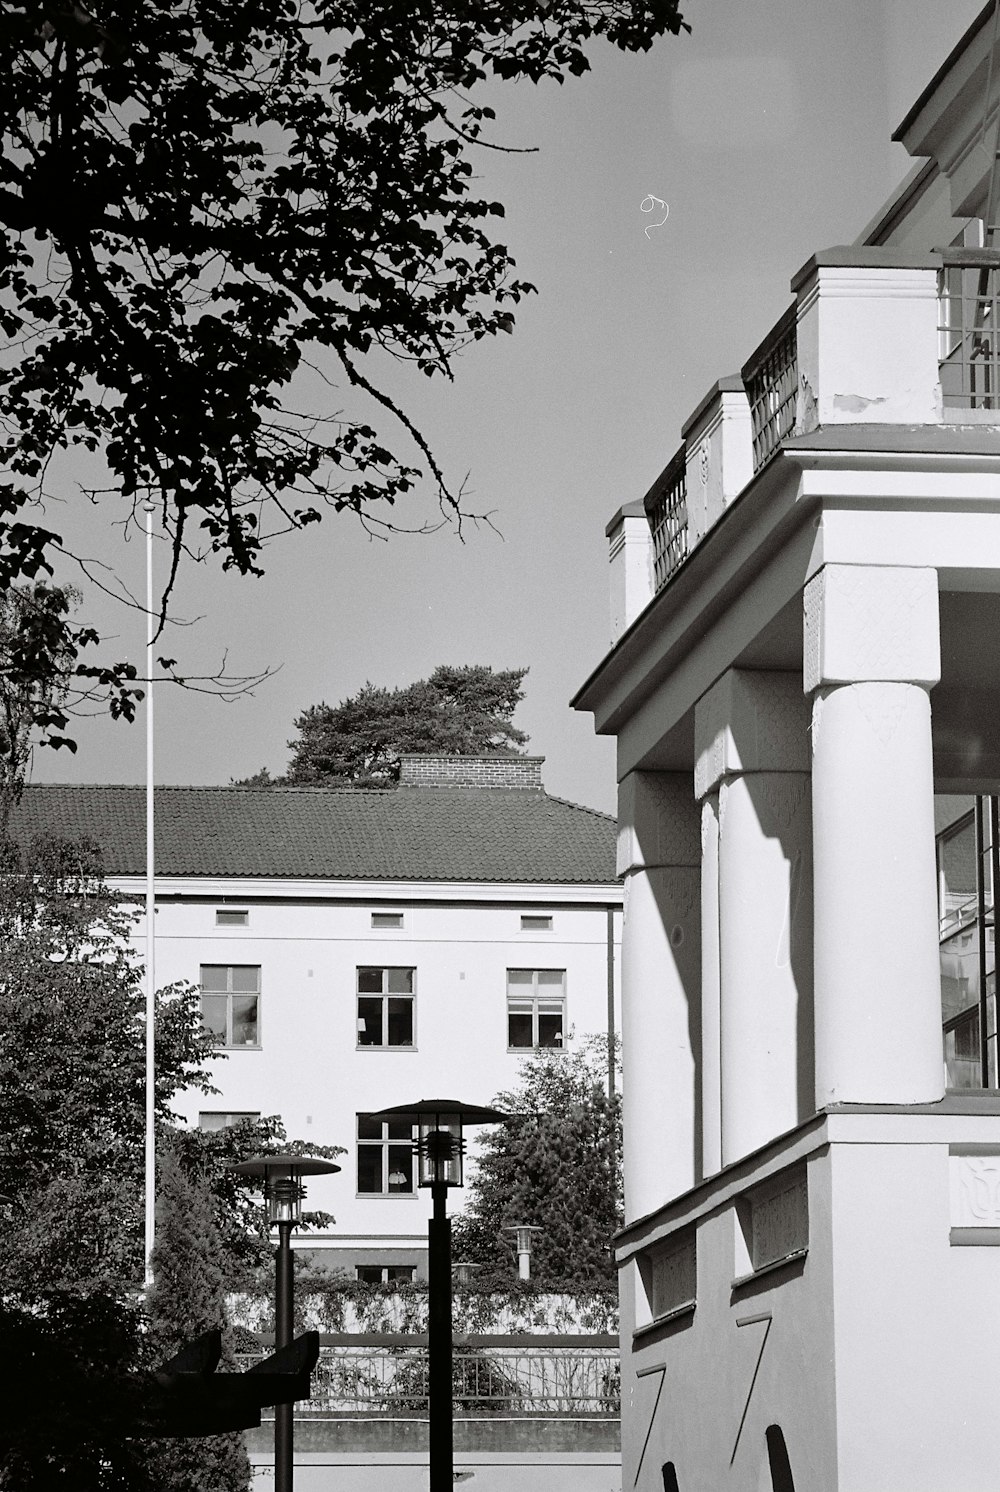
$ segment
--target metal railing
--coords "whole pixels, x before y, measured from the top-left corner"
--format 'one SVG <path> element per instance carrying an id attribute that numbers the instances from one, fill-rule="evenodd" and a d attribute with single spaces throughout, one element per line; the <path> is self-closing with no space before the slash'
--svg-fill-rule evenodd
<path id="1" fill-rule="evenodd" d="M 939 367 L 944 407 L 991 411 L 1000 409 L 1000 304 L 997 299 L 1000 280 L 1000 250 L 974 249 L 948 249 L 944 253 L 939 279 Z"/>
<path id="2" fill-rule="evenodd" d="M 686 479 L 686 449 L 682 446 L 645 497 L 644 503 L 653 543 L 654 589 L 658 593 L 685 559 L 688 552 L 688 525 Z"/>
<path id="3" fill-rule="evenodd" d="M 786 437 L 793 433 L 795 425 L 798 378 L 797 360 L 796 306 L 792 304 L 741 370 L 750 406 L 752 426 L 753 469 L 756 475 Z"/>
<path id="4" fill-rule="evenodd" d="M 617 1416 L 620 1411 L 620 1365 L 617 1345 L 583 1346 L 455 1345 L 453 1364 L 453 1399 L 456 1415 L 503 1414 L 509 1416 Z M 313 1375 L 311 1398 L 296 1405 L 296 1416 L 343 1414 L 427 1417 L 427 1345 L 383 1338 L 377 1345 L 364 1343 L 323 1346 Z M 237 1366 L 245 1368 L 260 1360 L 260 1355 L 243 1354 Z"/>

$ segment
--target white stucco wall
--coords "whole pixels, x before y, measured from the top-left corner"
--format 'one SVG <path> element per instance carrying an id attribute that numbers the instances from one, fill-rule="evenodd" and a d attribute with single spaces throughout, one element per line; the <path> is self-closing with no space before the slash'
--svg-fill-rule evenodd
<path id="1" fill-rule="evenodd" d="M 507 1051 L 507 969 L 565 969 L 567 1051 L 578 1050 L 583 1036 L 607 1031 L 607 905 L 613 905 L 617 996 L 617 952 L 621 931 L 621 887 L 492 886 L 162 881 L 157 890 L 156 986 L 183 979 L 198 983 L 201 964 L 260 965 L 260 1049 L 231 1049 L 210 1067 L 218 1095 L 183 1094 L 176 1105 L 186 1121 L 196 1124 L 200 1110 L 280 1113 L 290 1138 L 346 1147 L 341 1174 L 309 1183 L 307 1204 L 333 1212 L 337 1224 L 322 1240 L 331 1247 L 408 1249 L 415 1262 L 425 1246 L 430 1193 L 366 1198 L 356 1192 L 356 1115 L 424 1097 L 452 1097 L 483 1104 L 516 1083 L 522 1055 Z M 415 1044 L 410 1048 L 357 1047 L 357 968 L 362 965 L 412 967 L 415 971 Z M 244 928 L 216 927 L 216 911 L 222 907 L 247 909 L 250 923 Z M 372 929 L 372 911 L 402 910 L 403 929 Z M 521 931 L 523 913 L 552 915 L 552 931 Z M 144 953 L 144 917 L 135 928 L 136 947 Z M 298 1241 L 312 1247 L 320 1238 L 303 1234 Z"/>

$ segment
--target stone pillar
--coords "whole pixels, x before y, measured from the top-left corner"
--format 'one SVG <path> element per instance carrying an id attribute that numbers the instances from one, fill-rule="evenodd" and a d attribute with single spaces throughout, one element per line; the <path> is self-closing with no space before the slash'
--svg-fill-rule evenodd
<path id="1" fill-rule="evenodd" d="M 941 1027 L 930 700 L 927 693 L 940 676 L 937 576 L 933 569 L 830 564 L 805 589 L 804 686 L 812 695 L 812 731 L 815 905 L 816 1101 L 819 1108 L 837 1102 L 916 1103 L 940 1099 L 944 1086 Z"/>
<path id="2" fill-rule="evenodd" d="M 811 841 L 809 790 L 808 718 L 797 674 L 729 670 L 696 706 L 696 790 L 700 800 L 718 792 L 718 884 L 703 893 L 706 908 L 717 895 L 719 939 L 719 1058 L 721 1097 L 721 1163 L 726 1166 L 794 1126 L 812 1112 L 812 1038 Z"/>
<path id="3" fill-rule="evenodd" d="M 699 840 L 698 815 L 689 774 L 631 772 L 619 786 L 618 872 L 625 876 L 625 908 L 622 948 L 622 1022 L 624 1067 L 627 1075 L 623 1089 L 625 1217 L 630 1221 L 652 1212 L 691 1187 L 699 1176 L 696 1161 L 700 1146 L 696 1077 L 700 1017 Z"/>
<path id="4" fill-rule="evenodd" d="M 721 1030 L 721 989 L 719 903 L 719 794 L 713 791 L 702 802 L 702 866 L 701 889 L 702 951 L 701 1107 L 703 1175 L 715 1175 L 722 1167 Z"/>

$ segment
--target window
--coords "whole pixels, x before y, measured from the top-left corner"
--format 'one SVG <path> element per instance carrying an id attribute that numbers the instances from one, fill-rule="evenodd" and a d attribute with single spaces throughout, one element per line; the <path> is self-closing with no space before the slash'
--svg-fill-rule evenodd
<path id="1" fill-rule="evenodd" d="M 564 1045 L 565 1023 L 565 970 L 539 970 L 509 969 L 507 975 L 508 1050 L 560 1048 Z"/>
<path id="2" fill-rule="evenodd" d="M 360 1282 L 374 1284 L 380 1284 L 396 1282 L 411 1282 L 415 1279 L 416 1265 L 400 1265 L 358 1264 L 356 1268 L 356 1279 Z"/>
<path id="3" fill-rule="evenodd" d="M 220 1131 L 247 1120 L 256 1120 L 260 1118 L 260 1111 L 200 1111 L 198 1121 L 198 1126 L 202 1131 L 215 1132 Z"/>
<path id="4" fill-rule="evenodd" d="M 399 967 L 359 967 L 357 971 L 357 1046 L 362 1047 L 412 1047 L 414 1043 L 414 969 Z"/>
<path id="5" fill-rule="evenodd" d="M 401 929 L 404 925 L 404 917 L 402 912 L 371 912 L 371 928 L 392 929 Z"/>
<path id="6" fill-rule="evenodd" d="M 659 1320 L 694 1307 L 697 1294 L 697 1269 L 696 1236 L 693 1229 L 672 1237 L 651 1249 L 643 1251 L 638 1257 L 639 1273 L 645 1295 L 648 1314 L 651 1321 Z"/>
<path id="7" fill-rule="evenodd" d="M 411 1195 L 415 1190 L 413 1142 L 415 1138 L 415 1127 L 405 1120 L 380 1120 L 366 1114 L 358 1114 L 357 1190 L 360 1195 Z"/>
<path id="8" fill-rule="evenodd" d="M 217 926 L 229 927 L 236 926 L 248 926 L 249 920 L 249 914 L 247 910 L 226 909 L 217 909 L 215 918 Z"/>
<path id="9" fill-rule="evenodd" d="M 553 917 L 548 915 L 521 914 L 521 931 L 551 931 L 553 927 Z"/>
<path id="10" fill-rule="evenodd" d="M 786 1169 L 737 1200 L 736 1213 L 739 1226 L 737 1237 L 737 1275 L 745 1276 L 806 1255 L 809 1242 L 808 1185 L 804 1164 Z"/>
<path id="11" fill-rule="evenodd" d="M 259 1018 L 260 966 L 202 965 L 200 975 L 202 1024 L 227 1048 L 256 1047 L 260 1045 Z"/>

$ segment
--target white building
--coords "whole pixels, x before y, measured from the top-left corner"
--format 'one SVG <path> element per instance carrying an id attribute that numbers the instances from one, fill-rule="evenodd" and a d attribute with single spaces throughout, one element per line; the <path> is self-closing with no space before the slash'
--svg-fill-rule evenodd
<path id="1" fill-rule="evenodd" d="M 203 1015 L 226 1049 L 211 1069 L 218 1096 L 187 1095 L 177 1104 L 189 1122 L 217 1128 L 243 1115 L 280 1114 L 290 1137 L 346 1147 L 342 1174 L 310 1184 L 307 1204 L 332 1211 L 337 1223 L 329 1234 L 301 1234 L 298 1244 L 323 1249 L 326 1262 L 374 1278 L 424 1274 L 428 1194 L 415 1189 L 411 1128 L 369 1120 L 368 1113 L 412 1099 L 444 1096 L 482 1104 L 516 1082 L 520 1059 L 539 1049 L 572 1050 L 581 1037 L 613 1027 L 622 888 L 614 869 L 614 823 L 605 815 L 550 797 L 542 790 L 540 758 L 406 758 L 398 791 L 165 787 L 156 789 L 156 985 L 182 980 L 201 985 Z M 144 889 L 145 789 L 131 786 L 31 786 L 24 797 L 21 822 L 65 837 L 88 836 L 102 847 L 108 882 L 141 903 Z M 146 951 L 143 916 L 134 931 L 138 952 Z"/>
<path id="2" fill-rule="evenodd" d="M 939 1492 L 997 1484 L 995 1385 L 1000 1377 L 1000 1096 L 996 1084 L 991 879 L 982 856 L 998 857 L 994 798 L 1000 787 L 1000 359 L 997 246 L 984 247 L 1000 92 L 991 3 L 916 103 L 897 135 L 921 163 L 857 244 L 816 253 L 791 279 L 792 305 L 739 373 L 716 384 L 682 427 L 682 444 L 644 501 L 622 508 L 610 524 L 613 648 L 574 701 L 617 739 L 620 792 L 619 869 L 626 878 L 623 978 L 626 1226 L 618 1241 L 623 1307 L 623 1487 L 680 1492 Z M 978 795 L 979 846 L 970 846 L 972 796 Z M 970 967 L 977 916 L 981 961 Z"/>

